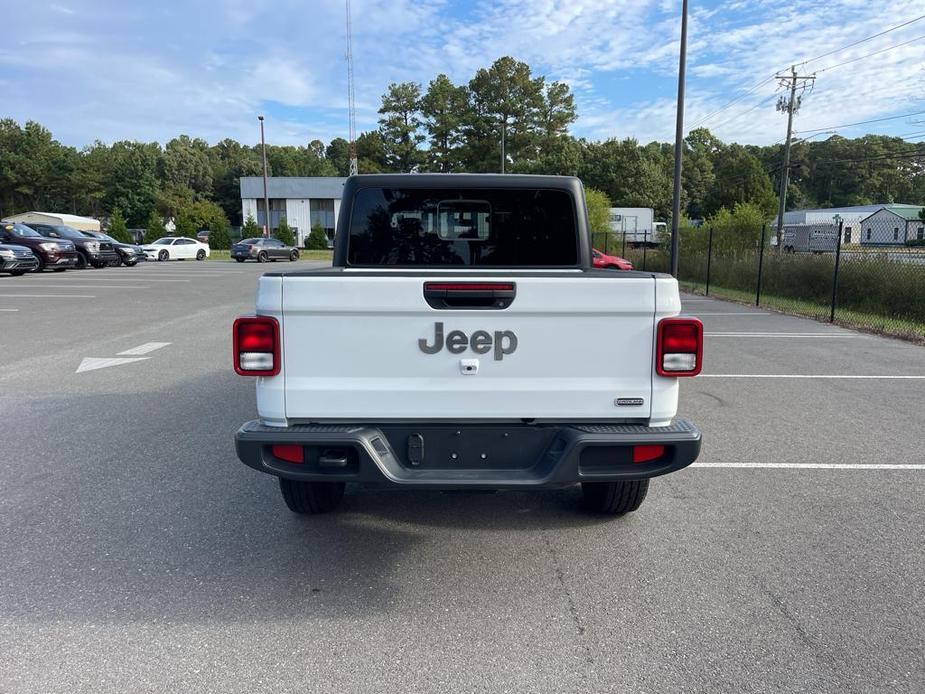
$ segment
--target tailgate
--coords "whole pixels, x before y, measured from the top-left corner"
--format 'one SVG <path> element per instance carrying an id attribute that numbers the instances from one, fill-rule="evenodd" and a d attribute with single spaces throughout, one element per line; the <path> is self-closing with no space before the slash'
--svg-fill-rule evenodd
<path id="1" fill-rule="evenodd" d="M 473 276 L 342 275 L 336 276 L 284 275 L 282 282 L 282 331 L 286 418 L 297 420 L 478 419 L 543 419 L 648 418 L 650 414 L 656 281 L 650 276 L 576 274 L 515 276 L 502 280 Z M 506 309 L 433 308 L 424 297 L 424 282 L 501 282 L 514 284 L 514 299 Z"/>

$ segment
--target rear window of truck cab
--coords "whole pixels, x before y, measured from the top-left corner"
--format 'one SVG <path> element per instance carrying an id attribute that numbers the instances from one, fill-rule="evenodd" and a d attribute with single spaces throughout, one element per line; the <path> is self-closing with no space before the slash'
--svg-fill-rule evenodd
<path id="1" fill-rule="evenodd" d="M 359 189 L 354 198 L 348 233 L 347 265 L 357 267 L 479 266 L 528 267 L 576 267 L 579 262 L 579 245 L 574 200 L 567 191 L 552 189 L 501 188 L 465 189 L 367 187 Z"/>

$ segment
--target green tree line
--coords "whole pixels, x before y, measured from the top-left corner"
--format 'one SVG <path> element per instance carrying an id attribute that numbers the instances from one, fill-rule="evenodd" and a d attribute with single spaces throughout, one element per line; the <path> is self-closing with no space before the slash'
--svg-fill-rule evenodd
<path id="1" fill-rule="evenodd" d="M 569 85 L 535 76 L 527 64 L 504 56 L 459 85 L 440 73 L 426 85 L 410 82 L 391 84 L 381 99 L 379 127 L 359 135 L 356 144 L 360 172 L 498 172 L 502 166 L 502 139 L 506 172 L 575 175 L 607 196 L 612 205 L 652 207 L 661 220 L 670 216 L 674 144 L 616 138 L 594 141 L 574 137 L 567 131 L 578 115 Z M 80 149 L 59 144 L 48 129 L 37 123 L 0 119 L 0 217 L 34 208 L 103 217 L 118 209 L 128 227 L 146 227 L 153 232 L 168 217 L 186 226 L 220 226 L 219 212 L 233 225 L 242 225 L 239 179 L 262 173 L 261 147 L 226 139 L 214 144 L 182 134 L 163 145 L 135 141 L 97 142 Z M 838 136 L 798 143 L 792 148 L 788 208 L 903 202 L 925 205 L 925 146 L 889 136 L 870 135 L 852 140 Z M 681 205 L 687 218 L 706 218 L 747 204 L 769 219 L 776 211 L 783 145 L 757 146 L 723 142 L 704 127 L 686 136 Z M 350 145 L 341 137 L 326 143 L 315 139 L 302 146 L 267 145 L 268 170 L 271 176 L 307 176 L 348 175 Z"/>

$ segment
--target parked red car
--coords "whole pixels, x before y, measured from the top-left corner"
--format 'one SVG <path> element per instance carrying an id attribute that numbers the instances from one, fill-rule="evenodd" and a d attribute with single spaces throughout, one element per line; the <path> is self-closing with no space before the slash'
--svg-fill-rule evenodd
<path id="1" fill-rule="evenodd" d="M 604 268 L 624 270 L 634 270 L 632 263 L 621 257 L 605 254 L 595 249 L 592 249 L 592 255 L 593 267 L 598 268 Z"/>

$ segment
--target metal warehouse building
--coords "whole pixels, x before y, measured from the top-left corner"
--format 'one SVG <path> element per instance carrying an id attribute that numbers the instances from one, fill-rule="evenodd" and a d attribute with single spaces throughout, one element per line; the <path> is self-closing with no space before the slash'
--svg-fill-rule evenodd
<path id="1" fill-rule="evenodd" d="M 339 214 L 345 177 L 269 177 L 267 183 L 267 196 L 269 200 L 269 226 L 271 230 L 278 228 L 281 219 L 285 218 L 288 225 L 293 228 L 299 246 L 303 241 L 309 234 L 313 225 L 320 224 L 332 243 L 336 224 Z M 266 212 L 264 208 L 263 177 L 241 177 L 240 184 L 242 207 L 242 219 L 246 221 L 249 216 L 253 217 L 261 227 L 266 223 Z"/>
<path id="2" fill-rule="evenodd" d="M 843 223 L 843 243 L 895 243 L 891 240 L 876 241 L 877 233 L 872 226 L 871 240 L 866 239 L 867 225 L 862 230 L 862 224 L 874 214 L 887 209 L 899 215 L 912 214 L 916 219 L 921 206 L 902 204 L 874 204 L 870 205 L 796 210 L 784 212 L 784 227 L 814 224 L 836 224 L 836 214 Z M 894 224 L 890 223 L 888 231 L 884 231 L 884 238 L 892 239 Z M 776 219 L 771 223 L 772 232 L 776 231 L 777 224 Z M 901 228 L 899 244 L 904 243 L 905 239 L 902 235 L 902 224 Z M 914 238 L 914 232 L 910 234 L 909 239 Z"/>

